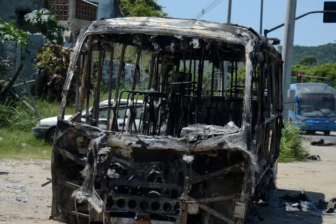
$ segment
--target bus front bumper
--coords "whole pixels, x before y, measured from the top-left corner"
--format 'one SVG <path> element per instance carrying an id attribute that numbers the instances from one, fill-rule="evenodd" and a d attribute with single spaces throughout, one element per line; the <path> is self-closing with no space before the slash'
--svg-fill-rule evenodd
<path id="1" fill-rule="evenodd" d="M 323 131 L 336 131 L 336 124 L 334 123 L 324 124 L 320 124 L 304 123 L 297 123 L 297 126 L 299 126 L 301 130 L 306 131 L 306 130 Z"/>

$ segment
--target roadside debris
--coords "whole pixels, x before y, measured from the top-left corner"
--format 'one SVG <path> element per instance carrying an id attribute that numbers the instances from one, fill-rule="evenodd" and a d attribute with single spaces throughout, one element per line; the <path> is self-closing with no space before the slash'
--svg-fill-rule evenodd
<path id="1" fill-rule="evenodd" d="M 318 146 L 333 146 L 336 144 L 334 143 L 330 143 L 332 142 L 328 143 L 326 143 L 325 144 L 324 139 L 320 139 L 319 141 L 315 141 L 311 142 L 311 145 Z"/>
<path id="2" fill-rule="evenodd" d="M 315 205 L 311 202 L 305 201 L 298 201 L 300 202 L 289 205 L 290 204 L 286 203 L 286 211 L 302 211 L 307 212 L 312 211 L 316 211 L 318 210 Z"/>
<path id="3" fill-rule="evenodd" d="M 324 210 L 324 213 L 336 213 L 336 198 L 333 198 L 328 201 L 330 202 L 327 202 L 323 199 L 319 199 L 318 205 L 318 209 L 319 208 Z"/>
<path id="4" fill-rule="evenodd" d="M 303 201 L 307 201 L 311 202 L 312 200 L 311 196 L 309 196 L 304 190 L 302 191 L 301 192 L 301 193 L 295 195 L 291 195 L 287 194 L 281 197 L 278 197 L 286 201 L 295 202 Z"/>
<path id="5" fill-rule="evenodd" d="M 49 178 L 46 179 L 49 180 L 45 183 L 40 186 L 43 187 L 47 185 L 53 181 Z"/>
<path id="6" fill-rule="evenodd" d="M 316 160 L 321 161 L 321 159 L 319 155 L 310 155 L 306 157 L 311 160 Z"/>
<path id="7" fill-rule="evenodd" d="M 16 199 L 16 201 L 23 203 L 27 203 L 28 201 L 28 199 L 21 196 L 17 196 Z"/>

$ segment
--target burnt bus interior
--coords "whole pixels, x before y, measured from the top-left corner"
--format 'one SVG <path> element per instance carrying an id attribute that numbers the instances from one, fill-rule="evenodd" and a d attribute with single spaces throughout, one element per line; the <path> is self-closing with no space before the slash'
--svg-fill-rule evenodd
<path id="1" fill-rule="evenodd" d="M 258 46 L 259 52 L 255 52 L 251 83 L 244 81 L 249 76 L 242 67 L 246 65 L 245 45 L 232 42 L 190 36 L 156 35 L 141 33 L 124 34 L 102 33 L 87 36 L 77 57 L 73 58 L 77 66 L 76 72 L 83 68 L 83 76 L 75 75 L 72 81 L 76 83 L 76 114 L 67 121 L 59 120 L 56 138 L 53 145 L 53 199 L 52 214 L 55 219 L 72 223 L 87 223 L 88 221 L 104 223 L 172 223 L 190 224 L 217 223 L 243 223 L 248 213 L 252 188 L 265 193 L 271 175 L 269 169 L 277 158 L 281 133 L 281 59 L 278 54 L 271 53 L 267 44 Z M 112 75 L 113 66 L 111 62 L 109 85 L 109 102 L 106 120 L 99 119 L 100 113 L 99 104 L 101 100 L 102 66 L 105 58 L 119 60 L 121 65 L 131 61 L 136 64 L 132 86 L 125 90 L 120 85 L 123 78 L 123 66 L 120 66 L 116 77 Z M 140 67 L 148 65 L 148 78 L 142 87 L 139 81 Z M 93 52 L 98 52 L 97 74 L 93 74 Z M 90 91 L 90 84 L 93 80 L 97 84 L 94 91 Z M 247 99 L 251 108 L 244 109 L 244 102 Z M 106 124 L 106 130 L 98 129 L 99 124 Z M 81 121 L 82 110 L 86 110 L 85 119 Z M 251 133 L 250 137 L 242 133 L 242 129 Z M 252 121 L 250 129 L 243 125 Z M 227 71 L 227 83 L 222 79 Z M 234 137 L 223 140 L 226 134 Z M 258 183 L 263 183 L 263 188 L 258 188 Z M 88 112 L 93 105 L 93 113 Z M 122 99 L 128 103 L 121 104 Z M 263 193 L 257 195 L 263 198 Z M 248 148 L 242 147 L 246 143 Z M 130 222 L 126 220 L 138 220 Z"/>
<path id="2" fill-rule="evenodd" d="M 86 103 L 86 108 L 90 108 L 89 98 L 94 96 L 95 103 L 100 101 L 101 66 L 105 58 L 120 60 L 120 64 L 131 61 L 135 62 L 136 66 L 133 76 L 133 83 L 130 90 L 119 91 L 121 81 L 123 77 L 123 67 L 119 66 L 118 77 L 110 77 L 116 80 L 116 89 L 110 94 L 115 103 L 109 107 L 112 111 L 107 119 L 106 129 L 114 131 L 151 135 L 167 135 L 179 138 L 182 128 L 192 124 L 224 125 L 231 121 L 240 128 L 242 121 L 242 110 L 245 82 L 244 78 L 238 79 L 238 65 L 244 66 L 245 58 L 245 49 L 243 45 L 217 42 L 218 41 L 176 36 L 154 36 L 143 34 L 125 35 L 119 34 L 103 34 L 94 36 L 83 53 L 87 56 L 87 51 L 99 50 L 98 71 L 95 75 L 97 84 L 95 92 L 91 93 L 87 84 L 84 90 L 87 96 Z M 140 64 L 148 66 L 148 77 L 146 86 L 139 84 Z M 87 113 L 86 122 L 91 125 L 97 125 L 99 121 L 97 119 L 99 111 L 91 114 Z M 122 110 L 128 123 L 121 127 L 116 121 L 118 110 Z M 141 105 L 143 108 L 139 124 L 135 126 L 136 111 Z M 224 61 L 228 62 L 227 70 L 228 76 L 228 83 L 224 83 Z M 122 98 L 127 100 L 127 108 L 117 106 Z M 93 68 L 84 68 L 84 73 L 91 72 L 86 70 Z M 90 79 L 94 74 L 86 76 Z M 83 102 L 79 102 L 80 106 L 84 105 Z M 109 72 L 113 73 L 113 66 Z M 86 62 L 82 59 L 82 65 Z"/>

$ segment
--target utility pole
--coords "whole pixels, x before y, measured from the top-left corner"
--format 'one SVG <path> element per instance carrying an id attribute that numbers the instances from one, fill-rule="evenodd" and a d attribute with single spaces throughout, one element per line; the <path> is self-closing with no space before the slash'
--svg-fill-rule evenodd
<path id="1" fill-rule="evenodd" d="M 284 62 L 283 67 L 283 104 L 283 118 L 284 120 L 288 120 L 288 111 L 289 111 L 287 102 L 289 102 L 289 98 L 288 91 L 290 87 L 291 81 L 292 60 L 293 56 L 293 47 L 294 37 L 295 19 L 297 0 L 287 0 L 286 17 L 285 22 L 285 26 L 283 42 L 282 54 L 282 58 Z"/>
<path id="2" fill-rule="evenodd" d="M 228 9 L 227 18 L 227 22 L 228 24 L 231 23 L 231 12 L 232 4 L 232 0 L 228 0 Z"/>
<path id="3" fill-rule="evenodd" d="M 222 90 L 226 90 L 227 82 L 227 77 L 228 65 L 228 61 L 224 61 L 224 73 L 223 82 L 221 82 L 225 85 L 222 88 Z M 231 12 L 232 4 L 232 0 L 228 0 L 228 7 L 227 20 L 227 24 L 230 24 L 231 22 Z M 226 93 L 222 92 L 222 96 L 225 96 L 225 94 Z"/>
<path id="4" fill-rule="evenodd" d="M 261 0 L 261 4 L 260 17 L 260 32 L 258 33 L 262 34 L 262 30 L 263 20 L 263 0 Z"/>

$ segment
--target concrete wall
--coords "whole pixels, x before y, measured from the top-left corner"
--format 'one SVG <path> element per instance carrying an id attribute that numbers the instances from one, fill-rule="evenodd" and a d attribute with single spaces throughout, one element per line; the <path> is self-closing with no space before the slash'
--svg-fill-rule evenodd
<path id="1" fill-rule="evenodd" d="M 102 18 L 113 18 L 120 17 L 118 2 L 118 0 L 94 0 L 97 1 L 99 3 L 98 8 L 97 20 L 99 20 Z"/>
<path id="2" fill-rule="evenodd" d="M 135 64 L 127 63 L 125 63 L 124 74 L 123 73 L 124 78 L 121 82 L 122 85 L 128 86 L 132 86 L 135 69 L 136 68 Z M 102 78 L 105 83 L 109 83 L 110 67 L 110 61 L 109 59 L 105 59 L 103 65 L 102 74 Z M 143 86 L 143 85 L 145 81 L 148 77 L 148 75 L 142 67 L 140 67 L 140 79 L 139 82 L 141 83 L 136 85 L 139 86 Z M 117 79 L 120 62 L 115 60 L 113 62 L 113 78 Z"/>
<path id="3" fill-rule="evenodd" d="M 0 11 L 0 17 L 6 21 L 14 20 L 17 21 L 19 20 L 18 10 L 22 10 L 30 12 L 39 9 L 45 5 L 47 1 L 39 0 L 0 0 L 0 6 L 1 4 Z M 34 30 L 30 30 L 31 26 L 28 25 L 24 23 L 16 23 L 17 26 L 22 29 L 26 31 L 34 32 Z"/>
<path id="4" fill-rule="evenodd" d="M 69 2 L 69 20 L 67 21 L 60 21 L 61 24 L 68 27 L 69 31 L 64 32 L 63 36 L 65 37 L 66 42 L 74 43 L 75 43 L 80 30 L 85 27 L 89 26 L 92 22 L 92 21 L 83 20 L 79 19 L 76 18 L 76 1 L 74 0 Z M 121 17 L 119 10 L 118 0 L 95 0 L 93 1 L 98 2 L 98 7 L 97 11 L 98 11 L 96 20 L 100 20 L 102 18 L 112 18 Z M 64 47 L 65 46 L 68 47 L 69 45 L 65 43 Z"/>
<path id="5" fill-rule="evenodd" d="M 28 42 L 28 50 L 32 54 L 29 54 L 25 52 L 23 52 L 24 57 L 25 55 L 25 60 L 22 63 L 21 59 L 21 44 L 13 41 L 0 41 L 0 54 L 2 58 L 6 58 L 10 57 L 13 63 L 13 68 L 12 68 L 8 71 L 8 75 L 4 78 L 7 79 L 11 77 L 12 77 L 19 67 L 21 63 L 25 64 L 25 68 L 23 74 L 26 80 L 31 80 L 33 77 L 33 75 L 36 71 L 32 61 L 37 55 L 38 48 L 42 46 L 46 43 L 46 39 L 44 36 L 40 35 L 29 35 L 29 37 L 35 44 L 33 45 L 32 43 Z"/>
<path id="6" fill-rule="evenodd" d="M 35 44 L 34 45 L 29 42 L 28 43 L 28 50 L 31 54 L 24 52 L 23 53 L 25 57 L 25 61 L 23 62 L 25 66 L 25 69 L 23 74 L 26 79 L 29 80 L 33 79 L 33 75 L 36 71 L 32 61 L 37 55 L 38 49 L 43 46 L 46 42 L 46 37 L 42 35 L 38 35 L 30 34 L 29 37 Z"/>

